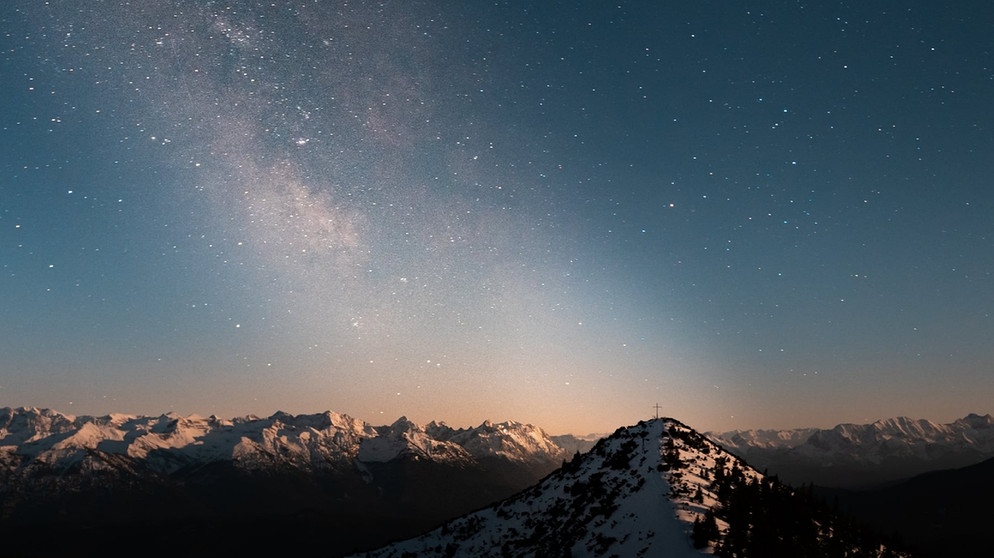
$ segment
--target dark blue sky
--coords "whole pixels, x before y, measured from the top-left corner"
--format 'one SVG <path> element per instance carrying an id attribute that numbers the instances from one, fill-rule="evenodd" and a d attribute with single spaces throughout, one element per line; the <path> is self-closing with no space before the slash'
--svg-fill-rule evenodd
<path id="1" fill-rule="evenodd" d="M 938 420 L 991 411 L 994 365 L 994 194 L 988 184 L 994 168 L 994 11 L 968 2 L 795 3 L 545 2 L 534 8 L 518 2 L 174 2 L 7 2 L 2 7 L 0 140 L 0 405 L 46 406 L 77 414 L 191 412 L 224 416 L 334 410 L 378 423 L 401 416 L 464 425 L 488 419 L 532 421 L 554 432 L 606 431 L 662 410 L 701 429 L 824 425 L 902 415 Z"/>

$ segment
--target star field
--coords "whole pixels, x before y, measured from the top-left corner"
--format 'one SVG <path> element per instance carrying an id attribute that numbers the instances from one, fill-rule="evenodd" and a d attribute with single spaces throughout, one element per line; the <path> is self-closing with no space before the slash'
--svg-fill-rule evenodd
<path id="1" fill-rule="evenodd" d="M 901 415 L 940 420 L 990 411 L 994 293 L 993 173 L 994 11 L 962 2 L 719 4 L 434 3 L 190 1 L 146 3 L 9 2 L 0 9 L 0 78 L 4 82 L 0 141 L 0 405 L 49 407 L 78 414 L 188 412 L 225 416 L 334 410 L 371 421 L 442 420 L 458 425 L 512 418 L 562 432 L 606 431 L 650 415 L 653 403 L 700 429 L 823 426 Z"/>

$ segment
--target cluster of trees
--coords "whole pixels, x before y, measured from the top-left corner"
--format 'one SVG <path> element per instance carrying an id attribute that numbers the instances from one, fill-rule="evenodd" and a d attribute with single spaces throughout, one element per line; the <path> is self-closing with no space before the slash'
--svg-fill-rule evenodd
<path id="1" fill-rule="evenodd" d="M 747 478 L 736 464 L 729 472 L 722 467 L 716 467 L 711 487 L 721 504 L 694 522 L 691 539 L 698 548 L 713 547 L 716 556 L 734 558 L 777 556 L 790 556 L 798 558 L 872 556 L 879 558 L 897 557 L 902 555 L 883 547 L 880 538 L 870 530 L 843 516 L 813 495 L 810 488 L 795 489 L 778 481 L 777 477 Z M 728 525 L 724 530 L 719 529 L 718 519 Z"/>

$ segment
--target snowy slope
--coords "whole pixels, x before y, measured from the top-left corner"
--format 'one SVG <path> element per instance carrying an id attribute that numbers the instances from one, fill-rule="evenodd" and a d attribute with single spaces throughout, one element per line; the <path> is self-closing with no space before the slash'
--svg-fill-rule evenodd
<path id="1" fill-rule="evenodd" d="M 687 557 L 716 553 L 723 556 L 895 556 L 866 534 L 853 531 L 846 523 L 775 479 L 768 479 L 691 428 L 671 419 L 660 419 L 617 430 L 613 435 L 600 441 L 588 454 L 577 457 L 533 487 L 499 503 L 447 523 L 423 535 L 361 555 L 371 558 L 430 557 L 644 556 Z"/>
<path id="2" fill-rule="evenodd" d="M 369 553 L 369 557 L 432 556 L 525 556 L 562 555 L 567 548 L 573 556 L 700 556 L 701 552 L 694 549 L 688 536 L 690 524 L 677 518 L 677 509 L 670 498 L 671 488 L 660 468 L 662 456 L 660 443 L 666 424 L 660 420 L 620 430 L 578 461 L 570 463 L 535 486 L 504 502 L 451 522 L 421 537 Z"/>
<path id="3" fill-rule="evenodd" d="M 390 426 L 378 428 L 376 437 L 365 438 L 361 441 L 358 457 L 361 462 L 386 462 L 396 459 L 406 458 L 415 460 L 426 459 L 443 462 L 458 463 L 471 463 L 474 459 L 467 449 L 450 441 L 436 439 L 429 435 L 425 428 L 410 421 L 406 417 L 402 417 Z"/>

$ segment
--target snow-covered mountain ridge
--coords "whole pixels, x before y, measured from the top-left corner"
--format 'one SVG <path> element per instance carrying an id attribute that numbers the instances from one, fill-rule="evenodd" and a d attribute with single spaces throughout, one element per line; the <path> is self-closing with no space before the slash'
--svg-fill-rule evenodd
<path id="1" fill-rule="evenodd" d="M 806 446 L 825 449 L 847 447 L 883 451 L 888 449 L 920 454 L 930 445 L 943 445 L 951 448 L 972 449 L 982 452 L 994 452 L 994 418 L 990 414 L 984 415 L 970 414 L 963 418 L 947 424 L 940 424 L 928 420 L 899 417 L 881 420 L 868 424 L 840 424 L 830 429 L 805 428 L 782 430 L 738 430 L 726 432 L 708 432 L 709 436 L 731 448 L 754 447 L 774 449 L 796 448 Z M 879 457 L 873 453 L 864 452 L 864 459 L 871 461 Z"/>
<path id="2" fill-rule="evenodd" d="M 926 420 L 900 417 L 881 420 L 868 424 L 841 424 L 829 429 L 759 430 L 743 430 L 707 434 L 713 439 L 758 467 L 769 468 L 793 483 L 814 482 L 831 486 L 858 486 L 895 480 L 932 470 L 967 466 L 994 456 L 994 416 L 971 414 L 950 423 L 941 424 Z"/>
<path id="3" fill-rule="evenodd" d="M 101 417 L 67 415 L 48 409 L 20 408 L 0 408 L 0 452 L 19 462 L 21 467 L 29 467 L 35 462 L 62 470 L 97 454 L 117 455 L 140 461 L 155 473 L 170 474 L 192 463 L 231 462 L 242 468 L 253 469 L 279 466 L 307 470 L 349 466 L 354 462 L 385 462 L 397 459 L 424 460 L 469 465 L 480 459 L 497 458 L 518 462 L 559 462 L 566 454 L 541 428 L 511 421 L 499 423 L 485 422 L 476 428 L 456 429 L 434 422 L 426 426 L 417 425 L 404 417 L 387 426 L 374 426 L 355 418 L 329 411 L 321 414 L 296 415 L 280 412 L 264 418 L 250 416 L 228 420 L 210 416 L 165 414 L 156 417 L 113 414 Z"/>
<path id="4" fill-rule="evenodd" d="M 453 428 L 437 422 L 422 426 L 402 417 L 390 425 L 377 426 L 336 412 L 300 415 L 278 412 L 268 417 L 249 416 L 230 419 L 170 413 L 158 416 L 112 414 L 100 417 L 70 415 L 48 409 L 0 408 L 0 536 L 7 544 L 4 552 L 37 556 L 86 555 L 81 549 L 107 555 L 91 534 L 112 531 L 136 544 L 173 545 L 172 531 L 184 532 L 184 555 L 230 555 L 237 547 L 251 555 L 255 545 L 232 540 L 229 534 L 269 523 L 298 531 L 319 530 L 331 540 L 327 554 L 333 557 L 414 535 L 444 521 L 506 497 L 538 481 L 575 453 L 561 448 L 541 428 L 512 421 L 483 423 L 472 428 Z M 306 550 L 306 538 L 285 542 L 286 549 Z M 48 537 L 56 529 L 64 536 Z"/>
<path id="5" fill-rule="evenodd" d="M 794 490 L 764 476 L 705 437 L 674 419 L 659 419 L 620 429 L 597 444 L 588 454 L 579 455 L 533 487 L 496 504 L 447 523 L 424 535 L 356 556 L 371 558 L 441 557 L 640 556 L 690 557 L 711 554 L 742 557 L 775 556 L 902 556 L 869 539 Z"/>

